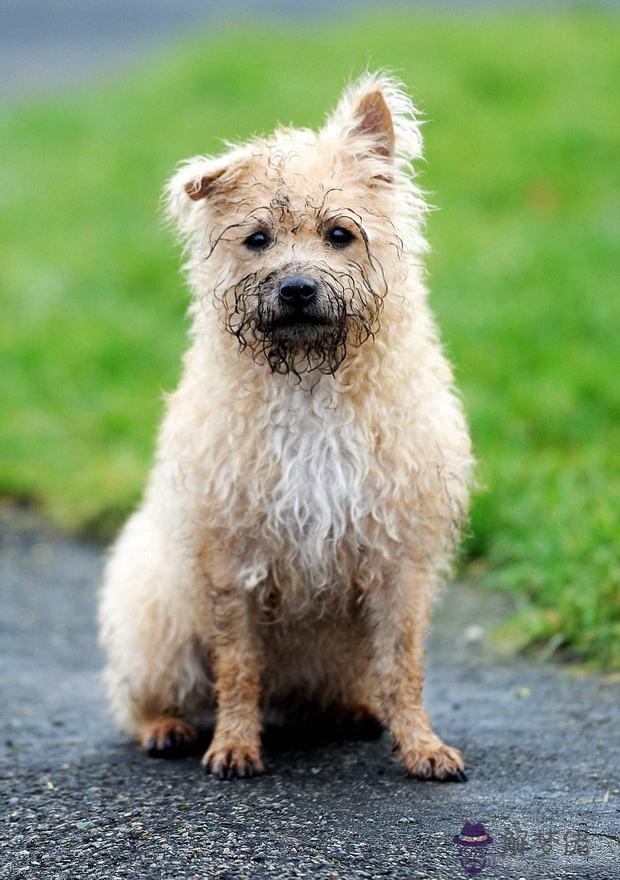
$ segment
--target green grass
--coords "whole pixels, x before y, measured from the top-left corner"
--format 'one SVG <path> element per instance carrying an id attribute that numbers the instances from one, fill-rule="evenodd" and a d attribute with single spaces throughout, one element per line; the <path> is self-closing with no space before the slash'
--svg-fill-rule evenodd
<path id="1" fill-rule="evenodd" d="M 476 498 L 468 557 L 471 577 L 514 593 L 521 611 L 508 637 L 567 649 L 571 656 L 620 668 L 620 471 L 620 382 L 618 376 L 620 181 L 620 32 L 617 19 L 593 13 L 507 17 L 442 15 L 372 19 L 278 31 L 259 28 L 208 35 L 141 71 L 99 89 L 3 111 L 0 128 L 3 157 L 0 167 L 1 421 L 0 491 L 9 496 L 36 499 L 57 524 L 110 532 L 137 501 L 147 470 L 163 391 L 174 386 L 184 343 L 186 298 L 178 271 L 178 253 L 157 214 L 160 187 L 180 157 L 219 149 L 219 140 L 271 129 L 276 120 L 314 126 L 334 102 L 344 80 L 367 65 L 395 67 L 410 86 L 428 121 L 422 183 L 440 209 L 430 216 L 428 233 L 434 250 L 429 263 L 433 300 L 470 414 L 484 491 Z"/>

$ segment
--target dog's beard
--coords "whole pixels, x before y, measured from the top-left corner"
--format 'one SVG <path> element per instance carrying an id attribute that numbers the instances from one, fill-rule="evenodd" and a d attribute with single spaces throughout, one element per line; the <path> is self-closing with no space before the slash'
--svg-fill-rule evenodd
<path id="1" fill-rule="evenodd" d="M 333 375 L 345 360 L 349 351 L 359 347 L 377 333 L 385 292 L 385 285 L 381 273 L 381 292 L 372 284 L 365 269 L 360 264 L 352 264 L 351 271 L 337 273 L 325 266 L 304 267 L 304 273 L 310 274 L 318 281 L 320 290 L 317 305 L 295 319 L 282 313 L 278 306 L 276 288 L 281 272 L 249 273 L 229 288 L 220 299 L 226 315 L 226 328 L 237 340 L 241 350 L 249 350 L 255 362 L 267 364 L 273 372 L 298 375 L 313 371 Z"/>

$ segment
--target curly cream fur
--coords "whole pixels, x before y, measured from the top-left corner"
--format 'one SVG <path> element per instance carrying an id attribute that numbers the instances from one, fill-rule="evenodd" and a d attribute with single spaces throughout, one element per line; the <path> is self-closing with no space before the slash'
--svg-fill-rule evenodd
<path id="1" fill-rule="evenodd" d="M 107 567 L 101 602 L 101 631 L 108 658 L 106 676 L 111 703 L 121 726 L 143 740 L 160 717 L 198 716 L 218 703 L 218 720 L 207 762 L 213 770 L 259 768 L 260 706 L 293 692 L 351 709 L 366 704 L 391 729 L 410 773 L 443 777 L 463 767 L 458 755 L 437 740 L 421 707 L 423 641 L 432 595 L 447 572 L 467 505 L 472 461 L 467 427 L 427 301 L 422 271 L 424 203 L 409 164 L 421 155 L 421 138 L 414 110 L 399 84 L 381 73 L 352 84 L 320 133 L 281 127 L 269 138 L 256 138 L 218 158 L 199 157 L 183 164 L 167 186 L 166 206 L 184 244 L 191 295 L 192 332 L 180 386 L 168 399 L 154 466 L 143 501 L 119 537 Z M 253 320 L 263 280 L 288 268 L 346 280 L 338 289 L 348 300 L 350 329 L 357 314 L 366 334 L 348 332 L 339 363 L 296 352 L 275 365 Z M 355 244 L 341 252 L 327 246 L 320 231 L 336 218 L 357 234 Z M 262 254 L 248 252 L 242 242 L 258 223 L 271 229 L 275 242 Z M 251 290 L 240 300 L 238 280 L 246 276 Z"/>

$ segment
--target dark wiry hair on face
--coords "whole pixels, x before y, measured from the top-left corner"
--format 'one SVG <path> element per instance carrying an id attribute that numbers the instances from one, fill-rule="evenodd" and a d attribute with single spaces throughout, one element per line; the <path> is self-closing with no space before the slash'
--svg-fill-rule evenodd
<path id="1" fill-rule="evenodd" d="M 226 313 L 226 328 L 238 341 L 240 350 L 250 349 L 255 362 L 265 362 L 275 373 L 300 375 L 312 371 L 333 375 L 341 365 L 350 347 L 358 347 L 374 335 L 378 328 L 385 292 L 382 272 L 378 275 L 382 280 L 382 288 L 380 292 L 373 287 L 363 266 L 351 261 L 349 271 L 336 272 L 325 263 L 304 267 L 304 271 L 316 278 L 320 284 L 321 316 L 326 322 L 305 328 L 303 337 L 298 336 L 293 328 L 286 334 L 274 331 L 273 294 L 280 272 L 267 271 L 248 273 L 219 296 Z"/>
<path id="2" fill-rule="evenodd" d="M 216 285 L 215 297 L 223 307 L 226 328 L 238 341 L 240 350 L 250 350 L 255 361 L 268 364 L 274 373 L 298 375 L 313 371 L 333 375 L 341 365 L 350 349 L 360 346 L 377 332 L 387 287 L 382 266 L 371 251 L 368 237 L 359 214 L 348 207 L 336 211 L 326 208 L 327 195 L 336 190 L 328 190 L 320 204 L 314 204 L 310 198 L 295 200 L 304 204 L 304 211 L 294 211 L 285 187 L 280 187 L 270 203 L 252 207 L 242 198 L 236 201 L 237 209 L 247 203 L 250 210 L 237 221 L 212 230 L 206 260 L 224 242 L 236 241 L 246 231 L 255 228 L 257 221 L 272 233 L 274 245 L 278 238 L 277 228 L 287 220 L 292 235 L 296 235 L 308 213 L 314 213 L 314 224 L 317 234 L 345 219 L 355 226 L 366 253 L 367 266 L 349 259 L 346 270 L 336 270 L 325 261 L 303 266 L 303 272 L 311 275 L 318 281 L 320 290 L 320 317 L 326 322 L 305 327 L 303 337 L 292 328 L 286 334 L 277 330 L 274 323 L 275 286 L 285 271 L 299 271 L 301 267 L 285 266 L 250 272 L 222 291 Z"/>

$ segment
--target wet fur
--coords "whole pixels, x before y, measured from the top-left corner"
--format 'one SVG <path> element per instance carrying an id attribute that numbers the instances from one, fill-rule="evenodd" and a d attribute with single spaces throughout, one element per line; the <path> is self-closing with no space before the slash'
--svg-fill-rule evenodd
<path id="1" fill-rule="evenodd" d="M 220 776 L 245 775 L 262 770 L 260 735 L 264 707 L 293 693 L 353 712 L 365 706 L 390 729 L 410 774 L 446 778 L 462 771 L 462 758 L 436 738 L 422 705 L 424 639 L 433 596 L 447 573 L 467 506 L 472 460 L 466 422 L 427 302 L 420 261 L 426 247 L 422 234 L 424 204 L 409 165 L 420 156 L 421 140 L 413 108 L 400 86 L 388 77 L 368 75 L 350 87 L 320 133 L 283 128 L 214 159 L 199 157 L 182 165 L 166 189 L 166 207 L 184 243 L 191 291 L 191 339 L 179 388 L 168 397 L 154 465 L 141 506 L 122 531 L 107 565 L 100 610 L 102 640 L 108 656 L 106 678 L 111 705 L 121 726 L 145 744 L 165 737 L 165 717 L 174 733 L 180 719 L 198 718 L 216 708 L 216 730 L 204 764 Z M 328 323 L 299 330 L 278 328 L 277 281 L 290 271 L 303 271 L 319 281 L 321 315 Z M 325 230 L 335 223 L 346 224 L 355 236 L 352 246 L 339 251 L 326 243 Z M 273 242 L 260 254 L 249 252 L 242 242 L 256 228 L 269 230 Z"/>

